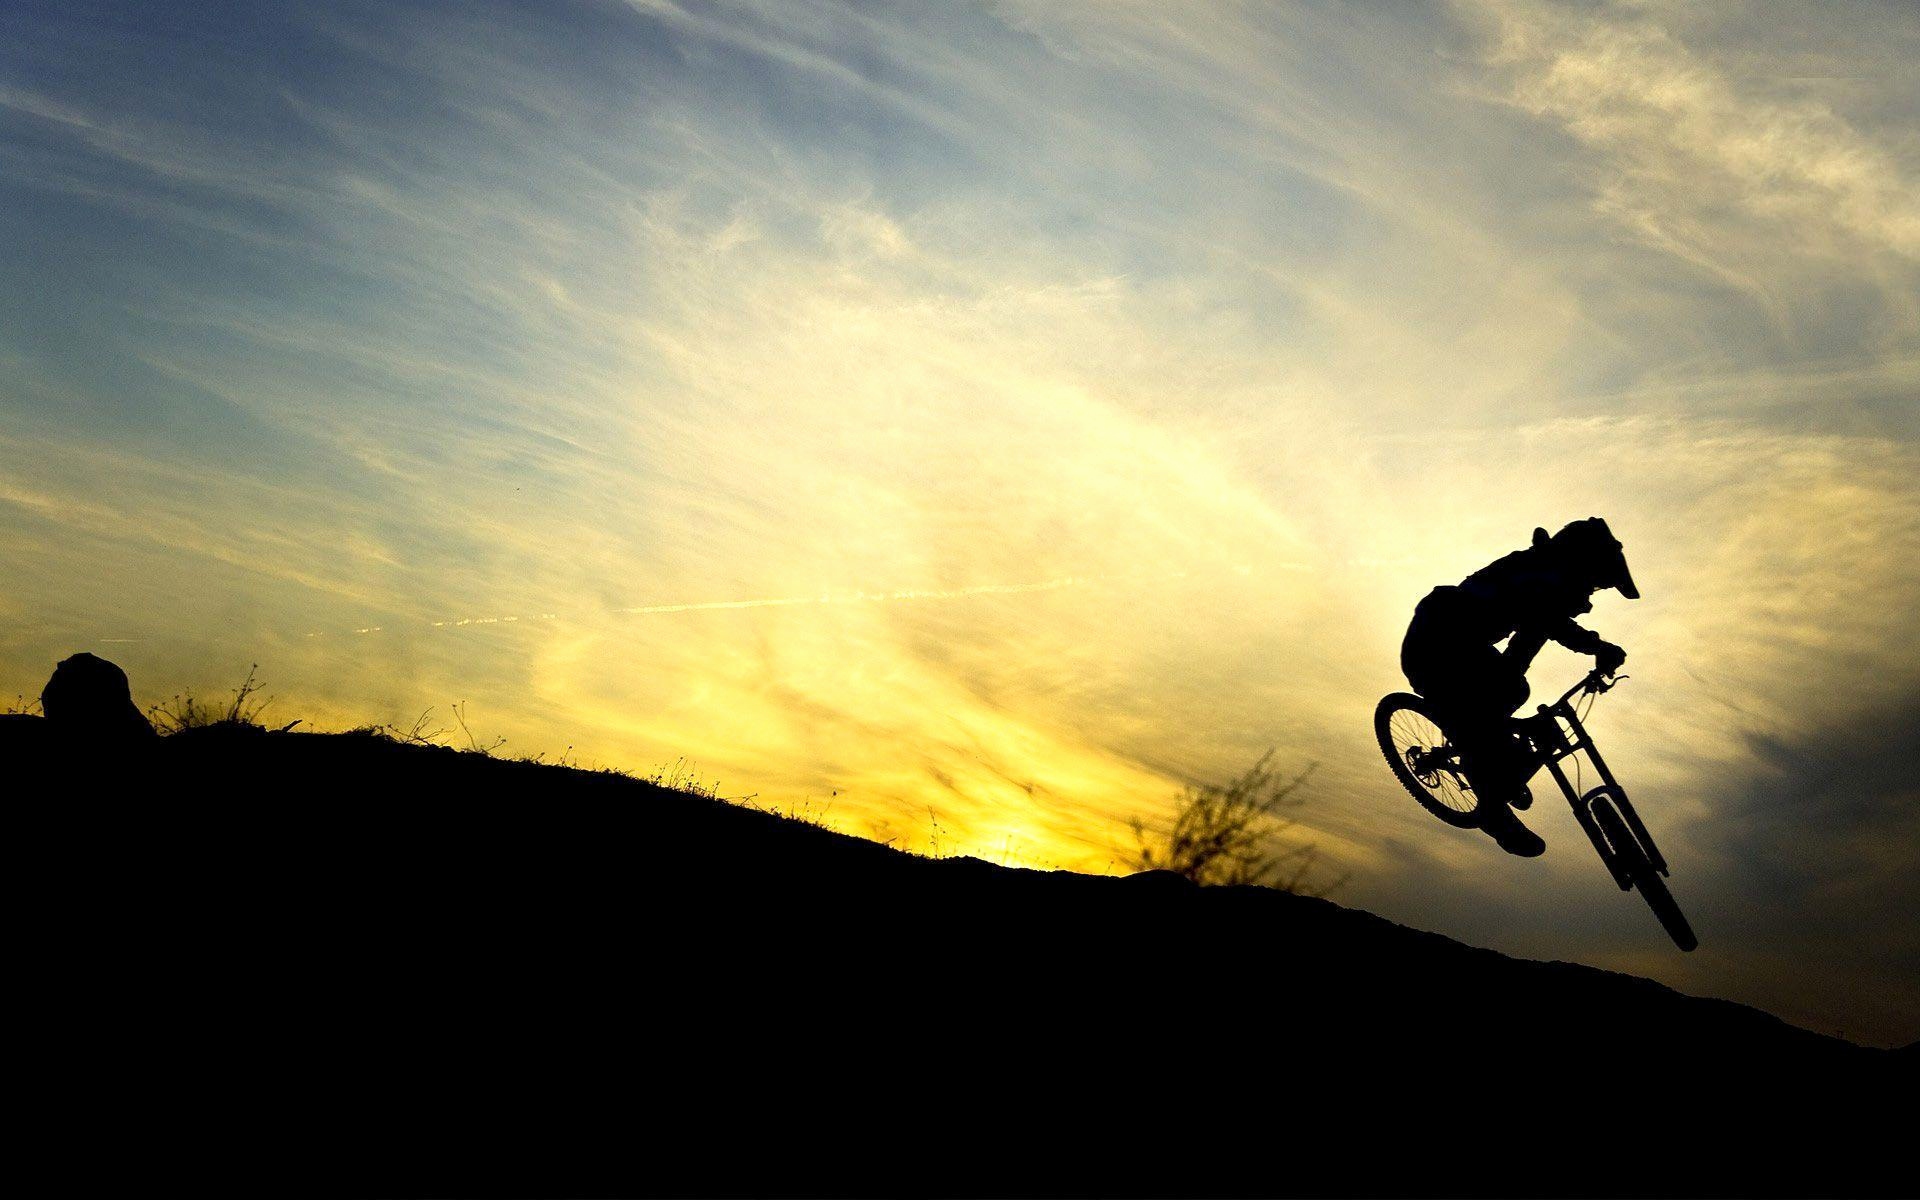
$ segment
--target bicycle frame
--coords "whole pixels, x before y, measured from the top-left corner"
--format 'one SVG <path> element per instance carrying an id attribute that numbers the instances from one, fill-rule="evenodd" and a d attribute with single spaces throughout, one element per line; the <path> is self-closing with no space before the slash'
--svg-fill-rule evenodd
<path id="1" fill-rule="evenodd" d="M 1639 844 L 1651 866 L 1663 877 L 1669 874 L 1668 866 L 1628 798 L 1597 749 L 1573 704 L 1576 698 L 1586 693 L 1600 694 L 1618 683 L 1594 671 L 1551 705 L 1540 704 L 1535 715 L 1514 720 L 1516 730 L 1526 741 L 1536 756 L 1535 772 L 1543 766 L 1553 777 L 1568 800 L 1579 823 L 1621 889 L 1629 890 L 1634 883 L 1620 856 L 1609 845 L 1592 813 L 1595 804 L 1610 800 Z M 1574 754 L 1582 754 L 1593 764 L 1601 783 L 1579 794 L 1561 762 Z"/>

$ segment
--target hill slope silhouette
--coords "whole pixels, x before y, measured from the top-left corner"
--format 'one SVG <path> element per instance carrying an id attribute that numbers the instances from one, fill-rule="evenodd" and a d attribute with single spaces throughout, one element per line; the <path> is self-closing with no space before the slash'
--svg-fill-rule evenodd
<path id="1" fill-rule="evenodd" d="M 0 725 L 30 865 L 25 1023 L 51 1057 L 43 1105 L 58 1133 L 96 1146 L 65 1171 L 77 1188 L 130 1168 L 215 1190 L 268 1185 L 376 1193 L 775 1194 L 1846 1194 L 1903 1191 L 1909 1182 L 1892 1117 L 1912 1099 L 1914 1053 L 1865 1050 L 1732 1004 L 1577 965 L 1518 961 L 1319 900 L 1252 888 L 1197 888 L 1173 876 L 1096 877 L 922 858 L 790 820 L 609 774 L 512 762 L 355 734 L 298 734 L 216 725 L 113 756 L 55 742 L 37 722 Z"/>

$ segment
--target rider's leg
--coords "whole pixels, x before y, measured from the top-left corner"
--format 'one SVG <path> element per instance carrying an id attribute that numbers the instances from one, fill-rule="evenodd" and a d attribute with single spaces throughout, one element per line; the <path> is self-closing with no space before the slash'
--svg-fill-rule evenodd
<path id="1" fill-rule="evenodd" d="M 1531 798 L 1526 783 L 1534 771 L 1528 744 L 1513 731 L 1513 714 L 1528 698 L 1530 690 L 1523 671 L 1503 655 L 1483 661 L 1483 669 L 1474 676 L 1470 687 L 1471 701 L 1482 725 L 1475 733 L 1483 747 L 1481 753 L 1490 760 L 1489 787 L 1510 806 L 1524 809 L 1530 806 Z"/>
<path id="2" fill-rule="evenodd" d="M 1466 770 L 1479 800 L 1480 828 L 1511 853 L 1531 857 L 1544 851 L 1544 841 L 1525 827 L 1513 813 L 1513 807 L 1527 807 L 1531 798 L 1525 784 L 1532 773 L 1531 755 L 1512 729 L 1512 713 L 1528 694 L 1524 678 L 1511 670 L 1494 654 L 1475 663 L 1478 669 L 1460 676 L 1455 687 L 1446 689 L 1451 718 L 1447 723 L 1449 734 L 1461 749 Z"/>
<path id="3" fill-rule="evenodd" d="M 1515 796 L 1524 790 L 1528 774 L 1524 750 L 1510 728 L 1509 719 L 1497 709 L 1461 707 L 1448 720 L 1448 732 L 1462 752 L 1463 762 L 1477 792 L 1485 799 L 1497 799 L 1504 805 L 1513 803 Z"/>
<path id="4" fill-rule="evenodd" d="M 1466 772 L 1480 801 L 1481 828 L 1512 853 L 1531 855 L 1540 853 L 1545 845 L 1513 816 L 1510 805 L 1525 792 L 1525 780 L 1531 773 L 1510 727 L 1511 715 L 1529 694 L 1523 671 L 1474 634 L 1471 621 L 1463 618 L 1449 598 L 1452 589 L 1438 589 L 1419 605 L 1402 645 L 1402 667 L 1415 689 L 1435 704 L 1451 742 L 1461 751 Z"/>

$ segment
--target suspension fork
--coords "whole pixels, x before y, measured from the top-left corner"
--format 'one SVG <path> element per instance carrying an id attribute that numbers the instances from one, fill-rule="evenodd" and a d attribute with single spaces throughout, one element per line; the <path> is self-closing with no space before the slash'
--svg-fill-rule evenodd
<path id="1" fill-rule="evenodd" d="M 1543 766 L 1551 775 L 1567 799 L 1577 822 L 1587 836 L 1618 885 L 1624 888 L 1629 886 L 1625 874 L 1592 815 L 1588 798 L 1580 795 L 1561 765 L 1561 760 L 1577 751 L 1578 743 L 1570 739 L 1556 718 L 1561 715 L 1571 716 L 1571 712 L 1559 706 L 1540 705 L 1536 716 L 1525 719 L 1521 723 Z"/>
<path id="2" fill-rule="evenodd" d="M 1605 791 L 1611 798 L 1653 868 L 1663 876 L 1669 874 L 1668 866 L 1623 788 L 1619 785 L 1577 716 L 1569 705 L 1568 718 L 1576 733 L 1576 743 L 1587 755 L 1602 778 Z M 1597 787 L 1588 792 L 1589 802 L 1596 798 L 1601 789 Z"/>
<path id="3" fill-rule="evenodd" d="M 1543 765 L 1549 771 L 1569 801 L 1576 818 L 1622 888 L 1631 887 L 1631 881 L 1592 815 L 1592 806 L 1603 798 L 1612 801 L 1653 868 L 1664 876 L 1669 868 L 1626 794 L 1617 781 L 1570 703 L 1563 701 L 1552 706 L 1540 705 L 1536 716 L 1521 722 Z M 1583 752 L 1593 764 L 1602 782 L 1581 795 L 1561 765 L 1561 759 Z"/>

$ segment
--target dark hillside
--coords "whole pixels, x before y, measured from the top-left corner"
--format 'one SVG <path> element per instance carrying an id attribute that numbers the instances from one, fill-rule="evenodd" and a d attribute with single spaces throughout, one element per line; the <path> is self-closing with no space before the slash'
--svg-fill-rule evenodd
<path id="1" fill-rule="evenodd" d="M 29 871 L 27 983 L 51 1069 L 50 1134 L 83 1141 L 63 1173 L 77 1190 L 125 1173 L 210 1187 L 410 1193 L 1640 1193 L 1899 1192 L 1911 1183 L 1892 1113 L 1912 1101 L 1914 1055 L 1861 1049 L 1731 1003 L 1685 997 L 1653 982 L 1572 965 L 1519 961 L 1327 903 L 1258 889 L 1198 889 L 1167 875 L 1102 878 L 918 858 L 817 828 L 610 775 L 515 763 L 359 736 L 197 729 L 115 758 L 53 745 L 35 721 L 0 727 Z"/>

